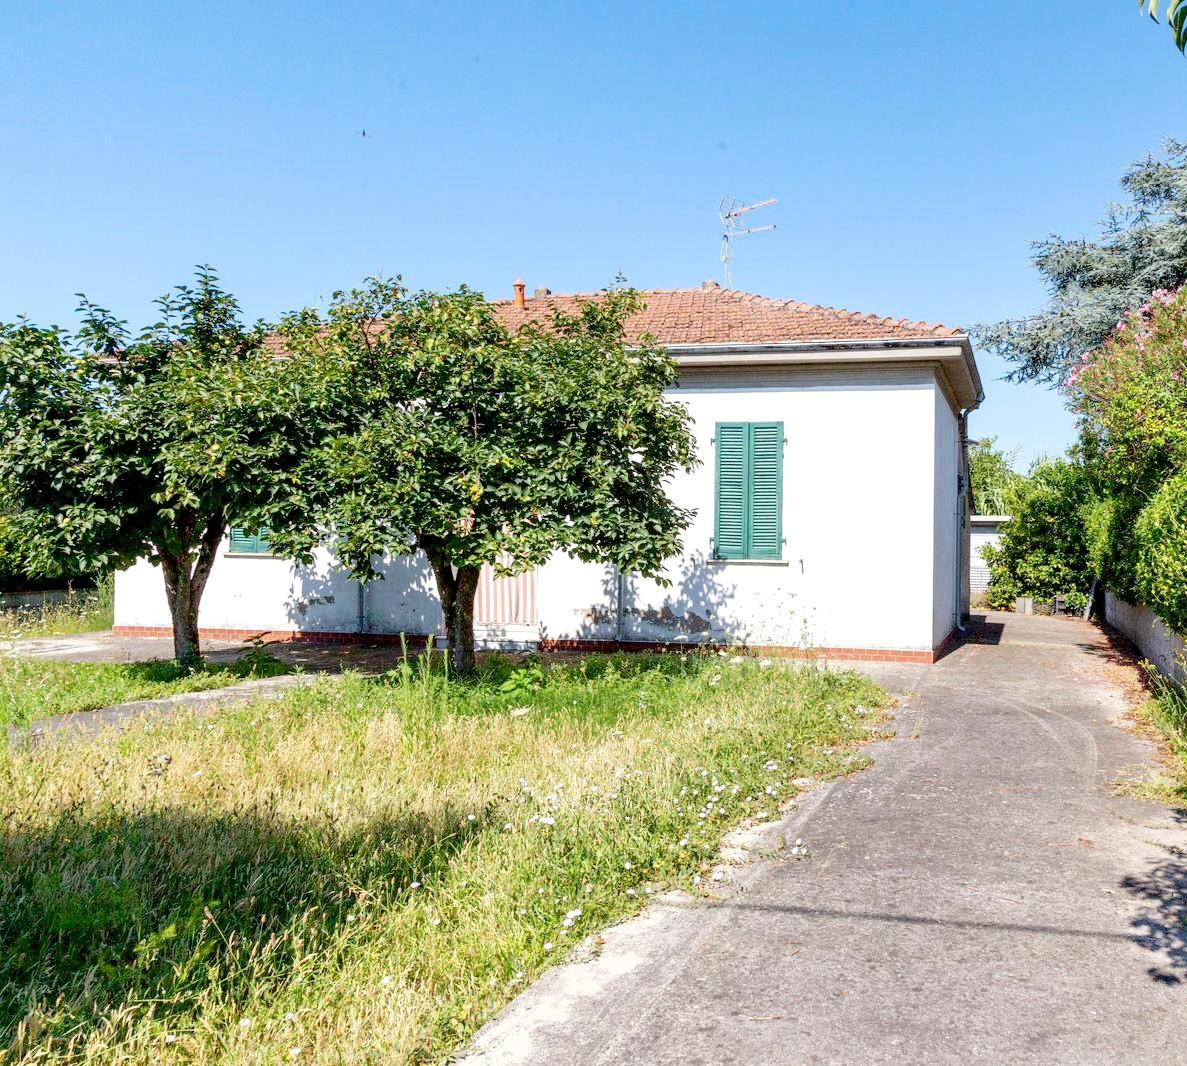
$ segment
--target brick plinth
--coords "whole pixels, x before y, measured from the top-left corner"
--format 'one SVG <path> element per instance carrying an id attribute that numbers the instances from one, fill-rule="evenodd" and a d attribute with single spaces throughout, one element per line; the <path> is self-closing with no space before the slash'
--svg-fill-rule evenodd
<path id="1" fill-rule="evenodd" d="M 541 639 L 537 644 L 541 652 L 584 652 L 649 651 L 744 650 L 750 653 L 782 658 L 805 659 L 824 658 L 840 660 L 932 664 L 950 651 L 958 636 L 954 631 L 935 650 L 879 649 L 848 647 L 826 647 L 810 648 L 763 645 L 731 645 L 633 641 Z M 400 644 L 402 640 L 410 648 L 420 648 L 426 645 L 427 637 L 420 634 L 252 630 L 248 629 L 202 628 L 199 635 L 202 640 L 281 642 L 302 642 L 326 644 Z M 119 636 L 172 637 L 169 627 L 115 626 L 112 631 Z"/>

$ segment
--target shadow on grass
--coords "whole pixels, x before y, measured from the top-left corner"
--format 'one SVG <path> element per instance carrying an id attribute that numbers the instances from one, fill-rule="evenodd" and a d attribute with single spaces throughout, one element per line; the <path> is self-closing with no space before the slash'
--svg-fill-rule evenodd
<path id="1" fill-rule="evenodd" d="M 345 928 L 371 907 L 400 901 L 415 880 L 429 886 L 447 870 L 451 858 L 485 823 L 451 811 L 373 821 L 345 833 L 328 821 L 288 822 L 261 808 L 206 815 L 167 809 L 133 816 L 122 812 L 87 818 L 70 809 L 45 826 L 11 827 L 0 832 L 0 1047 L 9 1047 L 18 1061 L 31 1041 L 53 1045 L 116 1016 L 124 1004 L 150 1002 L 161 1025 L 193 1013 L 207 994 L 226 1005 L 281 992 L 305 959 L 330 967 L 343 948 Z"/>

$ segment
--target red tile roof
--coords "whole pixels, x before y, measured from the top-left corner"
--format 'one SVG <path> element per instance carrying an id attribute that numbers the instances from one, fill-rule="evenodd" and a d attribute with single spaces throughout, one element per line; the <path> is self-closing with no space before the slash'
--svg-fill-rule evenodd
<path id="1" fill-rule="evenodd" d="M 897 319 L 786 300 L 780 300 L 733 290 L 712 287 L 695 289 L 642 291 L 645 308 L 631 319 L 629 327 L 632 337 L 648 332 L 665 345 L 729 344 L 963 337 L 962 331 L 935 324 Z M 547 322 L 556 309 L 573 314 L 581 302 L 598 299 L 598 293 L 528 297 L 522 310 L 509 300 L 493 303 L 503 321 L 512 328 L 530 321 Z"/>

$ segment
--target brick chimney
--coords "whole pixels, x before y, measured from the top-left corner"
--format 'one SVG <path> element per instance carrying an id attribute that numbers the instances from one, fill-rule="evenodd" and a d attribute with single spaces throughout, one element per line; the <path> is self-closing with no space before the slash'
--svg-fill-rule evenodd
<path id="1" fill-rule="evenodd" d="M 513 286 L 514 290 L 514 302 L 517 309 L 524 309 L 526 305 L 525 297 L 526 283 L 521 279 L 517 279 Z"/>

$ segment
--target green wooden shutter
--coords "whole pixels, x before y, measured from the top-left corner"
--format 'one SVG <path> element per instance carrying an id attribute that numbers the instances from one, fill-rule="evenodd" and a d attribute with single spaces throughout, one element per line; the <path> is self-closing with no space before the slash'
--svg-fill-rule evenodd
<path id="1" fill-rule="evenodd" d="M 241 527 L 232 527 L 230 531 L 230 537 L 229 552 L 240 554 L 266 554 L 270 553 L 269 531 L 263 527 L 251 534 Z"/>
<path id="2" fill-rule="evenodd" d="M 782 557 L 781 513 L 783 430 L 783 423 L 753 423 L 749 425 L 750 488 L 751 492 L 748 527 L 749 539 L 747 556 L 754 559 L 776 560 Z"/>
<path id="3" fill-rule="evenodd" d="M 714 542 L 714 557 L 724 559 L 746 558 L 746 535 L 748 500 L 748 426 L 744 423 L 717 423 L 716 430 L 716 511 Z"/>
<path id="4" fill-rule="evenodd" d="M 782 557 L 782 484 L 783 422 L 770 423 L 718 423 L 716 429 L 716 498 L 714 556 L 720 559 L 746 559 L 777 560 Z"/>
<path id="5" fill-rule="evenodd" d="M 232 553 L 250 553 L 255 551 L 255 537 L 239 527 L 232 527 L 230 533 L 230 544 L 229 548 Z"/>

